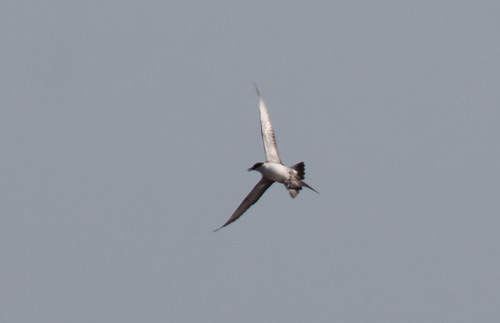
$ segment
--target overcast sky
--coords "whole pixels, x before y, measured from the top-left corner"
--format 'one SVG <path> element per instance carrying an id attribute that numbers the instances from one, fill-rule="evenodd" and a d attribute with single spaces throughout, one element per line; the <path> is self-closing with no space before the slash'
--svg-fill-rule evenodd
<path id="1" fill-rule="evenodd" d="M 4 0 L 0 2 L 0 321 L 12 323 L 139 322 L 500 322 L 500 1 L 19 1 Z M 293 201 L 282 185 L 274 185 L 241 219 L 215 234 L 211 231 L 224 223 L 261 176 L 246 169 L 264 158 L 260 134 L 258 100 L 252 83 L 256 81 L 269 109 L 282 159 L 287 166 L 304 160 L 307 182 L 322 194 L 304 190 Z"/>

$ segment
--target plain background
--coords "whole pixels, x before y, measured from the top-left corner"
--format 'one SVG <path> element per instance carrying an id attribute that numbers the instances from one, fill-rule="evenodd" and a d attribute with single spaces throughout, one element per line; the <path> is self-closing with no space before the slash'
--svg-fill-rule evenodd
<path id="1" fill-rule="evenodd" d="M 17 1 L 4 0 L 0 4 L 0 322 L 500 322 L 500 1 Z M 293 201 L 281 185 L 274 185 L 241 219 L 215 234 L 211 231 L 224 223 L 257 181 L 260 174 L 245 169 L 264 158 L 258 120 L 258 107 L 253 82 L 257 83 L 268 106 L 282 159 L 288 165 L 305 160 L 307 182 L 322 193 L 305 190 Z"/>

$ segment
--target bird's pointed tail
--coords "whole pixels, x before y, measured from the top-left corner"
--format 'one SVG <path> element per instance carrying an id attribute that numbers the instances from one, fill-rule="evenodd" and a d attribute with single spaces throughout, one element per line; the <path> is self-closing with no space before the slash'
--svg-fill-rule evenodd
<path id="1" fill-rule="evenodd" d="M 312 190 L 317 193 L 320 194 L 320 193 L 305 182 L 303 181 L 301 181 L 301 184 L 306 187 L 310 189 L 311 190 Z"/>

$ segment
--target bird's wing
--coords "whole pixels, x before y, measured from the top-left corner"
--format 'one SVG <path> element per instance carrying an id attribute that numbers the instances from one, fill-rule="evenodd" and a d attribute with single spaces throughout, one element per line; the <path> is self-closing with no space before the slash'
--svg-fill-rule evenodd
<path id="1" fill-rule="evenodd" d="M 213 232 L 217 231 L 235 221 L 251 206 L 258 201 L 258 200 L 263 194 L 274 182 L 263 177 L 261 179 L 254 187 L 251 191 L 245 198 L 227 221 L 226 223 Z"/>
<path id="2" fill-rule="evenodd" d="M 260 117 L 261 125 L 261 131 L 267 162 L 282 163 L 279 156 L 274 133 L 270 119 L 265 103 L 258 89 L 256 88 L 257 93 L 259 100 Z"/>

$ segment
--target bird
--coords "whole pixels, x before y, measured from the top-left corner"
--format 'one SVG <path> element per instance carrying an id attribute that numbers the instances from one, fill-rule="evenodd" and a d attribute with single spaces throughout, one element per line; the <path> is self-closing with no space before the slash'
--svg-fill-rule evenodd
<path id="1" fill-rule="evenodd" d="M 248 171 L 257 171 L 261 173 L 262 177 L 245 198 L 226 222 L 214 231 L 215 232 L 229 225 L 241 217 L 265 192 L 274 182 L 282 183 L 286 188 L 291 197 L 295 198 L 303 186 L 319 194 L 319 192 L 303 181 L 305 174 L 305 166 L 304 162 L 300 162 L 289 167 L 285 166 L 281 160 L 278 151 L 274 132 L 266 105 L 256 85 L 254 83 L 257 94 L 259 103 L 261 134 L 266 158 L 266 162 L 258 162 L 248 169 Z"/>

